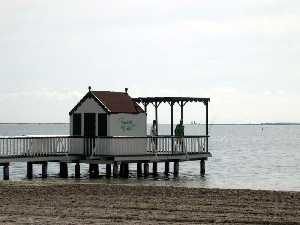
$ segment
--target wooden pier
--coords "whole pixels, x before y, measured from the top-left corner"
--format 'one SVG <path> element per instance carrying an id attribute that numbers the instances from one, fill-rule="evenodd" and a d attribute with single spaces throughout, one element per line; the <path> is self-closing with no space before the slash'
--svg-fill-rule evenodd
<path id="1" fill-rule="evenodd" d="M 42 136 L 0 137 L 0 166 L 3 166 L 3 176 L 4 180 L 9 180 L 9 166 L 11 162 L 27 162 L 27 178 L 31 179 L 33 175 L 33 164 L 42 164 L 42 177 L 47 178 L 48 162 L 60 162 L 60 168 L 59 177 L 68 178 L 68 163 L 75 163 L 75 178 L 80 178 L 80 163 L 89 164 L 89 174 L 91 178 L 99 177 L 99 164 L 106 164 L 106 177 L 129 177 L 129 163 L 137 163 L 137 177 L 153 175 L 158 175 L 157 163 L 165 163 L 164 175 L 168 176 L 170 172 L 170 163 L 173 163 L 173 176 L 179 176 L 180 161 L 200 161 L 200 175 L 205 176 L 205 161 L 212 155 L 208 150 L 208 104 L 211 98 L 179 97 L 148 97 L 130 98 L 127 87 L 124 92 L 92 91 L 90 86 L 87 93 L 69 113 L 70 117 L 70 136 Z M 184 114 L 184 106 L 188 103 L 203 103 L 205 107 L 205 135 L 199 136 L 184 136 L 183 120 Z M 163 103 L 170 105 L 170 114 L 171 124 L 170 135 L 159 135 L 158 126 L 158 108 Z M 147 136 L 147 110 L 151 104 L 155 110 L 155 121 L 156 127 L 152 136 Z M 174 107 L 178 104 L 180 108 L 180 122 L 182 129 L 182 135 L 174 137 Z M 151 174 L 149 164 L 153 164 L 153 170 Z"/>
<path id="2" fill-rule="evenodd" d="M 179 146 L 176 145 L 175 137 L 171 136 L 166 136 L 128 137 L 96 137 L 92 138 L 88 137 L 68 136 L 41 136 L 37 137 L 0 137 L 0 164 L 3 168 L 3 180 L 9 180 L 9 165 L 13 162 L 27 162 L 27 170 L 26 175 L 28 179 L 32 179 L 33 175 L 33 165 L 38 164 L 42 165 L 42 178 L 47 178 L 47 172 L 48 162 L 60 162 L 60 168 L 59 177 L 68 178 L 68 163 L 75 163 L 75 178 L 80 178 L 80 164 L 85 163 L 90 165 L 89 173 L 91 178 L 96 178 L 99 174 L 99 164 L 106 164 L 106 177 L 128 177 L 129 173 L 129 163 L 137 163 L 137 177 L 143 176 L 148 177 L 150 174 L 157 175 L 157 163 L 165 163 L 165 175 L 169 175 L 170 171 L 170 163 L 174 163 L 174 176 L 178 176 L 179 172 L 179 163 L 183 161 L 200 161 L 200 174 L 205 175 L 205 160 L 211 157 L 211 153 L 207 151 L 206 146 L 207 136 L 185 136 L 183 139 L 183 144 Z M 149 172 L 149 163 L 153 164 L 153 171 Z"/>

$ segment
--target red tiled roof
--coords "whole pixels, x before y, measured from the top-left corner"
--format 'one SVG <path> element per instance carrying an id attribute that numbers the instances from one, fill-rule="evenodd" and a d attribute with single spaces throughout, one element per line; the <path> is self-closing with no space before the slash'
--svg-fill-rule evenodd
<path id="1" fill-rule="evenodd" d="M 141 113 L 145 111 L 136 103 L 135 103 L 127 93 L 121 92 L 100 91 L 92 91 L 92 94 L 98 98 L 107 108 L 111 113 Z"/>

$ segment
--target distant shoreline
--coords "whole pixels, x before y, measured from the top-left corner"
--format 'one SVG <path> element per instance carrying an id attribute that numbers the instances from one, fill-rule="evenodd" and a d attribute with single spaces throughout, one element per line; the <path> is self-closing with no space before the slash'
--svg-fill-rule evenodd
<path id="1" fill-rule="evenodd" d="M 208 125 L 213 126 L 218 125 L 216 126 L 225 125 L 225 126 L 228 125 L 262 125 L 260 126 L 269 125 L 283 126 L 294 125 L 300 125 L 300 123 L 211 123 Z M 28 125 L 32 124 L 39 125 L 67 125 L 70 123 L 56 122 L 52 122 L 54 123 L 49 122 L 45 122 L 39 123 L 40 122 L 33 123 L 29 123 L 25 122 L 17 123 L 7 122 L 9 123 L 0 123 L 0 125 L 13 125 L 11 124 L 18 125 Z M 200 124 L 190 124 L 188 123 L 184 125 L 196 125 L 194 126 L 201 125 L 206 125 L 202 123 Z M 169 124 L 159 124 L 162 125 L 171 125 Z M 149 126 L 152 124 L 148 124 Z"/>

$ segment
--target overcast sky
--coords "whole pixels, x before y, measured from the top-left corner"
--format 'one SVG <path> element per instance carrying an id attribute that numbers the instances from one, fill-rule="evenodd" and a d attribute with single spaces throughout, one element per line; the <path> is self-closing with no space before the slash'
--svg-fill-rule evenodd
<path id="1" fill-rule="evenodd" d="M 193 0 L 113 0 L 109 1 L 93 0 L 0 0 L 0 122 L 67 122 L 69 112 L 91 85 L 94 90 L 106 90 L 123 91 L 126 86 L 133 97 L 144 96 L 186 96 L 211 97 L 210 112 L 210 120 L 214 123 L 277 122 L 300 122 L 300 0 L 294 0 Z M 200 106 L 186 106 L 185 123 L 192 120 L 201 121 L 204 112 Z M 159 113 L 161 123 L 169 123 L 169 112 L 167 107 L 162 107 Z"/>

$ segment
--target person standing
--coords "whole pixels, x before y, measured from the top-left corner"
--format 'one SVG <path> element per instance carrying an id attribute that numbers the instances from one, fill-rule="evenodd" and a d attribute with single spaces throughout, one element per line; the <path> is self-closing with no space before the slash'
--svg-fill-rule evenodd
<path id="1" fill-rule="evenodd" d="M 184 121 L 180 120 L 180 124 L 177 124 L 175 130 L 176 143 L 180 150 L 181 149 L 183 152 L 183 143 L 184 131 L 184 127 L 183 122 Z"/>

